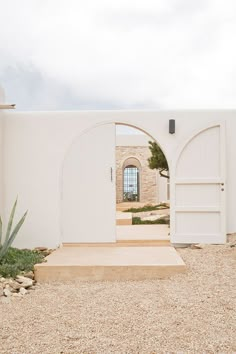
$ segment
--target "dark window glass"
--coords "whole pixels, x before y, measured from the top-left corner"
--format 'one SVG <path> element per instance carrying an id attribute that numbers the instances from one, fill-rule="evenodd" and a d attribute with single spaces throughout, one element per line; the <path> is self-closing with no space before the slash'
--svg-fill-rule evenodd
<path id="1" fill-rule="evenodd" d="M 133 166 L 127 166 L 124 170 L 124 174 L 123 179 L 124 183 L 123 187 L 124 193 L 124 201 L 139 201 L 139 171 L 137 167 Z"/>

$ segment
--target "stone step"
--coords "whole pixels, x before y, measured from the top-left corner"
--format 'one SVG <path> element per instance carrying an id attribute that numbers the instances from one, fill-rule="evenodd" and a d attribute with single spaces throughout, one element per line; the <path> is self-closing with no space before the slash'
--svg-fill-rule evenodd
<path id="1" fill-rule="evenodd" d="M 98 247 L 85 247 L 61 247 L 48 256 L 46 263 L 35 265 L 35 279 L 39 282 L 62 281 L 78 280 L 91 281 L 96 281 L 131 280 L 140 280 L 165 278 L 180 272 L 185 271 L 186 267 L 181 257 L 173 247 L 112 247 L 108 246 Z"/>

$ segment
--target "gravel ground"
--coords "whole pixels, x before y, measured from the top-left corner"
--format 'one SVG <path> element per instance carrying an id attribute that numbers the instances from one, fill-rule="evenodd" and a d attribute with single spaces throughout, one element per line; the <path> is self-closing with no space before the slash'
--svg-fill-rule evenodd
<path id="1" fill-rule="evenodd" d="M 8 354 L 25 354 L 94 353 L 136 353 L 152 354 L 157 353 L 236 353 L 236 247 L 232 248 L 228 244 L 223 246 L 207 246 L 203 249 L 184 249 L 178 250 L 189 268 L 187 273 L 176 275 L 169 279 L 165 280 L 125 282 L 100 282 L 92 283 L 86 282 L 56 283 L 44 285 L 40 285 L 22 298 L 14 298 L 10 304 L 0 304 L 0 353 Z"/>

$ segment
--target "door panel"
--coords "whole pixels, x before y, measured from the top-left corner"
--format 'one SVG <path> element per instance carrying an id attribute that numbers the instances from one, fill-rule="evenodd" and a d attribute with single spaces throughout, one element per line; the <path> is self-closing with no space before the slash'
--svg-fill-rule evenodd
<path id="1" fill-rule="evenodd" d="M 178 157 L 174 170 L 176 173 L 172 180 L 173 203 L 171 241 L 174 243 L 196 243 L 200 242 L 209 243 L 224 243 L 226 238 L 225 221 L 225 165 L 224 146 L 225 142 L 224 135 L 224 125 L 220 124 L 204 130 L 192 138 L 184 147 Z"/>
<path id="2" fill-rule="evenodd" d="M 79 137 L 70 150 L 65 161 L 63 171 L 62 212 L 62 242 L 67 243 L 85 243 L 108 242 L 115 242 L 116 237 L 115 216 L 115 128 L 115 124 L 106 124 L 93 128 Z"/>
<path id="3" fill-rule="evenodd" d="M 220 126 L 205 130 L 193 138 L 184 148 L 179 158 L 178 163 L 176 169 L 176 178 L 199 178 L 203 179 L 210 178 L 210 179 L 220 177 L 221 172 L 220 167 Z"/>

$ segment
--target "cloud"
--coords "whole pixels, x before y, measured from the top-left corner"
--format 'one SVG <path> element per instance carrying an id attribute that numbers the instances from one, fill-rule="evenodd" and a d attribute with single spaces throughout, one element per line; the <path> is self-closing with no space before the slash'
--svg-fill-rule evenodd
<path id="1" fill-rule="evenodd" d="M 232 0 L 200 0 L 195 2 L 187 0 L 141 0 L 121 0 L 117 3 L 106 0 L 69 1 L 59 0 L 40 1 L 20 0 L 0 0 L 1 11 L 0 16 L 0 85 L 5 87 L 8 100 L 17 102 L 18 109 L 117 109 L 140 108 L 144 109 L 193 108 L 236 108 L 236 52 L 234 41 L 236 30 L 236 3 Z"/>
<path id="2" fill-rule="evenodd" d="M 0 74 L 0 81 L 8 94 L 6 98 L 5 97 L 6 102 L 14 102 L 16 105 L 18 110 L 60 110 L 105 109 L 119 109 L 112 101 L 102 101 L 84 100 L 79 94 L 75 94 L 68 85 L 66 86 L 61 82 L 51 77 L 42 75 L 36 68 L 32 66 L 19 65 L 16 67 L 7 67 L 5 71 Z M 8 95 L 10 91 L 12 95 Z"/>

